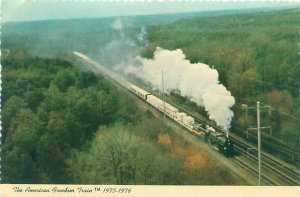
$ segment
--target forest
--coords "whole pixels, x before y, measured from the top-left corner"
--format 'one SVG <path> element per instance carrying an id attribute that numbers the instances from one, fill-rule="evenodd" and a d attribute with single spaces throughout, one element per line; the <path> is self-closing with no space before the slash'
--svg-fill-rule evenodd
<path id="1" fill-rule="evenodd" d="M 149 110 L 144 110 L 132 95 L 112 84 L 107 78 L 80 69 L 80 64 L 73 59 L 70 54 L 74 49 L 106 62 L 100 54 L 111 41 L 120 39 L 120 33 L 112 30 L 111 25 L 116 18 L 102 18 L 100 19 L 83 19 L 48 21 L 18 22 L 3 24 L 1 39 L 2 88 L 1 99 L 2 133 L 1 142 L 1 183 L 63 183 L 86 184 L 180 184 L 229 185 L 244 184 L 231 173 L 202 150 L 188 143 L 175 133 L 173 128 L 163 127 L 162 121 Z M 124 35 L 131 38 L 141 50 L 140 56 L 151 58 L 157 46 L 170 50 L 180 48 L 191 62 L 202 62 L 214 67 L 219 73 L 220 81 L 234 96 L 236 103 L 233 108 L 234 116 L 230 131 L 240 135 L 245 135 L 245 129 L 256 125 L 256 111 L 245 110 L 244 106 L 254 107 L 259 100 L 263 106 L 270 106 L 262 111 L 262 125 L 272 127 L 272 138 L 278 145 L 291 146 L 298 150 L 300 143 L 300 93 L 300 85 L 298 9 L 242 13 L 229 12 L 225 15 L 217 14 L 196 14 L 173 16 L 126 17 L 122 20 L 129 27 L 124 29 Z M 181 106 L 205 116 L 205 111 L 187 98 L 183 98 L 174 91 L 168 97 Z M 136 36 L 144 25 L 146 30 L 144 43 L 140 43 Z"/>
<path id="2" fill-rule="evenodd" d="M 299 37 L 298 32 L 299 22 L 298 9 L 291 9 L 287 10 L 281 10 L 264 12 L 231 14 L 224 16 L 216 16 L 196 17 L 189 19 L 184 19 L 167 24 L 149 26 L 147 37 L 149 43 L 142 53 L 144 57 L 151 58 L 157 46 L 170 50 L 182 49 L 185 54 L 187 59 L 193 63 L 200 62 L 205 63 L 218 70 L 220 82 L 232 93 L 236 101 L 234 108 L 234 119 L 232 123 L 231 131 L 241 135 L 245 135 L 245 130 L 256 125 L 256 114 L 255 110 L 250 110 L 246 113 L 245 106 L 252 107 L 256 107 L 256 101 L 260 101 L 262 106 L 267 106 L 262 112 L 262 125 L 272 127 L 272 137 L 279 143 L 298 149 L 300 144 L 300 84 L 299 45 Z M 271 131 L 265 131 L 269 136 Z"/>
<path id="3" fill-rule="evenodd" d="M 34 56 L 45 57 L 68 57 L 73 50 L 80 51 L 93 57 L 105 65 L 109 66 L 139 54 L 144 57 L 151 58 L 156 47 L 160 47 L 171 50 L 180 48 L 192 63 L 200 62 L 205 63 L 218 70 L 220 82 L 234 95 L 236 103 L 233 108 L 234 114 L 234 119 L 231 126 L 231 132 L 245 136 L 245 130 L 256 124 L 255 110 L 246 111 L 245 105 L 252 107 L 256 105 L 256 101 L 260 101 L 262 106 L 269 106 L 262 111 L 262 126 L 273 128 L 271 137 L 276 143 L 287 144 L 297 149 L 300 142 L 299 128 L 300 112 L 299 76 L 300 76 L 298 36 L 299 17 L 297 9 L 270 10 L 258 10 L 196 13 L 173 15 L 165 15 L 80 19 L 3 23 L 2 47 L 4 56 L 9 53 L 8 49 L 15 50 L 22 49 Z M 114 30 L 111 25 L 120 18 L 124 27 L 121 32 Z M 144 26 L 145 33 L 143 41 L 136 39 Z M 184 97 L 179 104 L 189 103 Z M 196 111 L 206 116 L 204 109 Z M 265 134 L 270 134 L 271 130 L 264 130 Z M 105 50 L 112 46 L 109 51 Z"/>
<path id="4" fill-rule="evenodd" d="M 198 184 L 206 185 L 244 184 L 225 168 L 221 166 L 204 151 L 188 143 L 179 136 L 175 134 L 172 128 L 162 126 L 161 121 L 148 110 L 141 110 L 136 97 L 116 86 L 103 76 L 97 76 L 93 73 L 78 67 L 79 63 L 73 63 L 66 59 L 34 57 L 21 50 L 11 50 L 7 56 L 2 56 L 2 65 L 4 65 L 2 72 L 2 131 L 1 144 L 1 183 L 19 183 L 60 184 L 64 183 L 83 184 Z"/>

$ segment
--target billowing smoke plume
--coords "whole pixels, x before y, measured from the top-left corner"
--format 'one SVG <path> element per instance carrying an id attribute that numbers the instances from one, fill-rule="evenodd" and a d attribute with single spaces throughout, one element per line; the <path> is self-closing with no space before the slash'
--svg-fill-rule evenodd
<path id="1" fill-rule="evenodd" d="M 219 126 L 228 131 L 233 114 L 230 108 L 234 105 L 235 101 L 231 94 L 218 80 L 219 76 L 217 70 L 211 68 L 207 65 L 202 63 L 191 64 L 189 60 L 186 60 L 183 52 L 179 49 L 172 51 L 157 48 L 154 54 L 154 59 L 136 58 L 136 61 L 139 66 L 131 66 L 127 67 L 127 72 L 133 73 L 151 83 L 153 87 L 161 87 L 161 77 L 160 73 L 162 69 L 164 72 L 165 89 L 168 91 L 175 89 L 180 90 L 182 96 L 186 96 L 189 97 L 199 105 L 205 107 L 205 109 L 208 113 L 210 119 L 215 121 Z"/>
<path id="2" fill-rule="evenodd" d="M 234 105 L 235 101 L 231 94 L 218 80 L 219 76 L 217 70 L 211 69 L 208 65 L 200 63 L 195 64 L 191 64 L 190 61 L 185 59 L 185 56 L 180 49 L 173 51 L 165 50 L 158 47 L 154 54 L 154 59 L 146 59 L 139 57 L 136 58 L 140 51 L 141 43 L 147 44 L 145 37 L 147 33 L 145 27 L 141 27 L 140 32 L 133 38 L 126 38 L 124 35 L 125 23 L 120 19 L 116 19 L 111 25 L 112 29 L 118 32 L 119 38 L 116 39 L 107 44 L 101 53 L 101 62 L 114 67 L 114 69 L 122 69 L 129 73 L 133 73 L 139 77 L 149 82 L 155 88 L 161 88 L 161 70 L 164 70 L 165 88 L 166 92 L 176 89 L 180 90 L 182 96 L 186 96 L 197 103 L 198 105 L 203 106 L 208 113 L 210 119 L 215 121 L 221 127 L 228 131 L 233 114 L 233 112 L 229 109 Z"/>

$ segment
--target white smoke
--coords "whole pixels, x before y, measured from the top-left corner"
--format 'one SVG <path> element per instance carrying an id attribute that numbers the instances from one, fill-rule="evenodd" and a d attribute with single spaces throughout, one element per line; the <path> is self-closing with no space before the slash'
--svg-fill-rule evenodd
<path id="1" fill-rule="evenodd" d="M 113 22 L 111 26 L 113 29 L 114 30 L 118 32 L 119 32 L 119 34 L 123 37 L 124 37 L 124 33 L 123 31 L 124 25 L 121 19 L 119 18 L 117 19 Z"/>
<path id="2" fill-rule="evenodd" d="M 121 63 L 127 63 L 131 61 L 138 55 L 139 51 L 136 45 L 132 40 L 123 38 L 125 39 L 111 41 L 110 43 L 109 43 L 102 49 L 101 54 L 102 58 L 101 59 L 102 63 L 113 66 L 119 65 Z"/>
<path id="3" fill-rule="evenodd" d="M 132 36 L 134 38 L 126 37 L 124 35 L 123 29 L 128 26 L 128 23 L 124 23 L 121 19 L 116 19 L 111 25 L 111 27 L 115 30 L 120 32 L 120 37 L 113 37 L 116 39 L 114 39 L 105 45 L 106 46 L 102 48 L 100 55 L 101 62 L 107 65 L 113 66 L 116 70 L 117 69 L 122 65 L 130 64 L 134 59 L 136 57 L 137 57 L 141 50 L 141 46 L 145 44 L 146 42 L 145 35 L 146 37 L 146 29 L 143 25 L 137 34 Z"/>
<path id="4" fill-rule="evenodd" d="M 208 65 L 201 63 L 192 64 L 189 60 L 186 60 L 183 52 L 179 49 L 172 51 L 157 48 L 154 54 L 154 59 L 148 59 L 137 57 L 135 66 L 128 66 L 126 72 L 133 73 L 151 83 L 153 87 L 161 87 L 161 70 L 164 70 L 165 89 L 168 91 L 175 89 L 180 90 L 182 96 L 186 96 L 189 97 L 199 105 L 204 107 L 208 114 L 210 119 L 215 121 L 217 125 L 228 131 L 230 127 L 230 123 L 234 114 L 230 108 L 234 105 L 235 101 L 234 97 L 230 95 L 232 94 L 218 81 L 219 75 L 216 69 L 212 69 Z"/>
<path id="5" fill-rule="evenodd" d="M 114 30 L 118 31 L 122 31 L 122 30 L 124 26 L 121 19 L 119 18 L 115 20 L 112 24 L 113 25 L 111 25 Z"/>
<path id="6" fill-rule="evenodd" d="M 143 25 L 143 27 L 141 27 L 141 31 L 140 32 L 137 36 L 137 39 L 140 41 L 144 41 L 146 36 L 146 29 Z"/>

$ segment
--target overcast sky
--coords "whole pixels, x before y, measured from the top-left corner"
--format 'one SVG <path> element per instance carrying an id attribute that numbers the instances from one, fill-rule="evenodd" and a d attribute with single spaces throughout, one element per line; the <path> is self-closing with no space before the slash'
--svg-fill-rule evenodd
<path id="1" fill-rule="evenodd" d="M 165 13 L 188 12 L 201 11 L 206 11 L 228 9 L 242 9 L 247 8 L 270 7 L 300 6 L 300 0 L 275 0 L 271 1 L 267 0 L 256 1 L 252 0 L 225 0 L 217 2 L 213 2 L 208 0 L 204 0 L 200 1 L 196 0 L 168 0 L 108 0 L 101 0 L 103 1 L 95 0 L 2 0 L 1 13 L 2 18 L 1 22 L 11 21 L 28 20 L 62 19 L 69 18 L 94 17 L 111 16 L 139 15 L 143 15 Z"/>

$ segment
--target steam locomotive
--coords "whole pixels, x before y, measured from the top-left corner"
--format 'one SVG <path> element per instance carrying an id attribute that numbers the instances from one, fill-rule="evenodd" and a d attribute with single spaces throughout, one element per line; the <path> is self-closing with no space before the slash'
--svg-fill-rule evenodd
<path id="1" fill-rule="evenodd" d="M 232 141 L 223 133 L 215 131 L 215 129 L 207 125 L 205 131 L 204 129 L 205 136 L 205 140 L 206 142 L 210 142 L 217 150 L 223 154 L 228 157 L 233 157 L 234 155 L 234 147 Z"/>
<path id="2" fill-rule="evenodd" d="M 223 154 L 228 157 L 232 157 L 234 153 L 233 143 L 225 134 L 216 131 L 211 127 L 207 125 L 205 130 L 202 125 L 195 122 L 194 118 L 190 116 L 183 112 L 180 112 L 177 108 L 166 102 L 137 86 L 131 83 L 121 76 L 120 76 L 108 69 L 92 60 L 86 56 L 78 52 L 74 52 L 75 55 L 85 60 L 90 64 L 97 68 L 104 74 L 108 76 L 122 86 L 127 89 L 134 94 L 160 111 L 170 118 L 177 122 L 181 125 L 189 130 L 189 131 L 194 133 L 199 136 L 205 133 L 205 139 L 213 145 L 217 150 Z"/>

